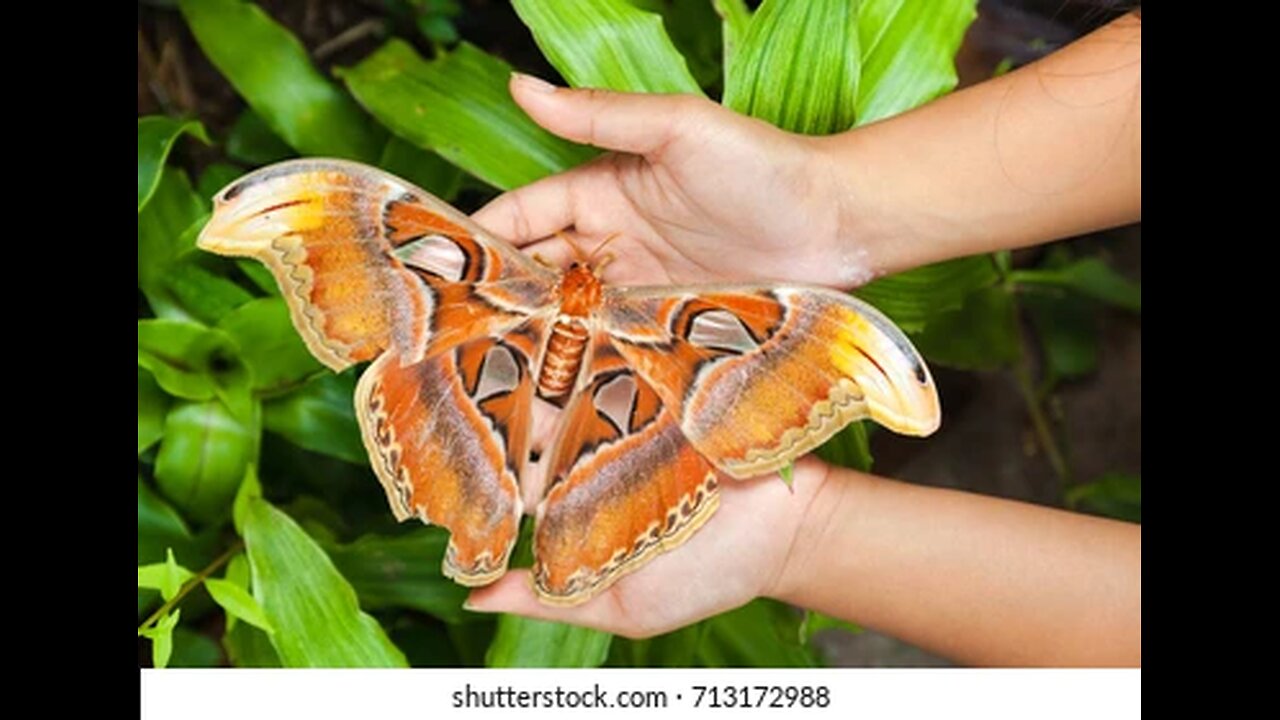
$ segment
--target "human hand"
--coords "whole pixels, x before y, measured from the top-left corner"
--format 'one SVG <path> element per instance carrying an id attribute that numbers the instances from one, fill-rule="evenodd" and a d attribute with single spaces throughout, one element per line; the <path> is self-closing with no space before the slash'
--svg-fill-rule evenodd
<path id="1" fill-rule="evenodd" d="M 494 584 L 472 591 L 466 607 L 481 612 L 504 612 L 591 627 L 632 638 L 647 637 L 667 632 L 734 608 L 761 596 L 777 596 L 804 517 L 828 477 L 828 466 L 811 456 L 796 463 L 790 491 L 776 474 L 744 481 L 725 478 L 720 482 L 720 507 L 706 524 L 677 550 L 658 556 L 579 607 L 548 606 L 537 599 L 527 569 L 511 570 Z"/>
<path id="2" fill-rule="evenodd" d="M 571 226 L 579 236 L 597 243 L 609 234 L 620 234 L 608 249 L 619 259 L 604 270 L 607 281 L 636 284 L 779 280 L 809 282 L 847 288 L 866 282 L 872 273 L 858 250 L 838 247 L 840 204 L 835 167 L 814 138 L 789 133 L 696 96 L 632 94 L 556 88 L 538 79 L 516 74 L 509 83 L 513 97 L 534 120 L 557 135 L 621 153 L 609 153 L 585 165 L 504 194 L 475 214 L 474 219 L 495 233 L 556 261 L 567 257 L 570 251 L 560 239 L 544 239 Z"/>

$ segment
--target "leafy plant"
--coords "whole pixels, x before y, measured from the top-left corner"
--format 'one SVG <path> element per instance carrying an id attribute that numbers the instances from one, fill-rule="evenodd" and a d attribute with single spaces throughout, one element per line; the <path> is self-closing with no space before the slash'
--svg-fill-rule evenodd
<path id="1" fill-rule="evenodd" d="M 357 371 L 333 375 L 313 361 L 292 327 L 270 276 L 256 263 L 227 261 L 194 250 L 194 237 L 209 215 L 211 193 L 243 171 L 296 154 L 349 157 L 394 171 L 448 200 L 483 198 L 588 161 L 597 151 L 554 137 L 530 121 L 507 95 L 508 61 L 457 38 L 458 3 L 445 0 L 391 2 L 383 26 L 409 30 L 327 76 L 293 33 L 254 4 L 240 0 L 180 0 L 176 5 L 202 51 L 248 106 L 225 133 L 212 133 L 196 119 L 155 116 L 139 118 L 139 634 L 151 642 L 153 663 L 253 666 L 549 665 L 815 665 L 823 660 L 808 640 L 818 628 L 848 625 L 764 599 L 661 637 L 637 642 L 555 623 L 472 614 L 461 607 L 467 593 L 439 573 L 447 535 L 439 528 L 395 525 L 367 461 L 350 401 Z M 708 2 L 515 0 L 515 9 L 550 63 L 570 84 L 632 91 L 722 94 L 726 105 L 797 132 L 832 133 L 910 109 L 954 87 L 953 59 L 974 12 L 975 0 L 916 3 L 897 0 L 766 0 L 752 13 L 742 0 Z M 1092 257 L 1014 271 L 1001 256 L 960 259 L 881 280 L 858 291 L 900 322 L 933 362 L 967 368 L 1005 367 L 1025 359 L 1018 317 L 1026 304 L 1049 359 L 1045 383 L 1078 376 L 1092 367 L 1087 321 L 1077 301 L 1139 309 L 1138 291 Z M 819 451 L 828 461 L 865 469 L 872 465 L 865 428 L 855 424 Z M 172 156 L 198 140 L 221 158 L 193 179 Z M 219 648 L 195 630 L 204 615 L 225 614 Z M 1097 502 L 1106 493 L 1081 487 L 1076 499 Z M 414 46 L 425 39 L 434 52 L 428 59 Z"/>

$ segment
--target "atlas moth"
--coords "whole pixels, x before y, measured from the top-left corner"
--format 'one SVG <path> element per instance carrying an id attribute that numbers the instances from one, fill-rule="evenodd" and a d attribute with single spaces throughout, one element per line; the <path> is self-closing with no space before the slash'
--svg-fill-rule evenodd
<path id="1" fill-rule="evenodd" d="M 661 552 L 676 548 L 716 511 L 721 476 L 742 479 L 779 471 L 853 421 L 868 417 L 900 434 L 929 435 L 940 425 L 940 406 L 930 371 L 904 334 L 878 310 L 844 292 L 799 283 L 616 287 L 602 283 L 597 267 L 581 258 L 563 271 L 531 258 L 434 196 L 397 177 L 361 164 L 331 159 L 300 159 L 266 167 L 233 182 L 215 196 L 215 211 L 198 239 L 198 247 L 223 255 L 256 257 L 270 268 L 290 309 L 293 323 L 313 355 L 334 371 L 371 360 L 356 386 L 355 408 L 371 463 L 398 520 L 416 517 L 451 532 L 442 572 L 466 587 L 489 584 L 505 573 L 524 509 L 520 483 L 529 463 L 534 403 L 546 401 L 562 408 L 558 431 L 546 457 L 546 485 L 536 506 L 533 583 L 544 603 L 582 603 Z"/>

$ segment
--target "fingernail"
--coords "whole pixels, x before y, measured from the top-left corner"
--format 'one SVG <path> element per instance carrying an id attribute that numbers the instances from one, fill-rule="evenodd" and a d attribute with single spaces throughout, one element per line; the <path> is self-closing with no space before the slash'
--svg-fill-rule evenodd
<path id="1" fill-rule="evenodd" d="M 531 91 L 544 94 L 554 93 L 557 87 L 537 77 L 518 72 L 513 72 L 512 76 L 525 87 Z"/>
<path id="2" fill-rule="evenodd" d="M 469 598 L 463 602 L 462 607 L 466 611 L 482 613 L 493 612 L 484 608 L 480 608 L 473 604 L 470 598 Z"/>

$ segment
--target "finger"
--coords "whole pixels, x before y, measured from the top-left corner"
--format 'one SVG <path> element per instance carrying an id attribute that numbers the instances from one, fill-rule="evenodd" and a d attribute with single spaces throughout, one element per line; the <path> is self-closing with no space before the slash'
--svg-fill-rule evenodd
<path id="1" fill-rule="evenodd" d="M 575 215 L 571 189 L 577 170 L 571 170 L 535 182 L 500 195 L 472 215 L 472 219 L 489 231 L 520 246 L 551 235 L 574 224 Z"/>
<path id="2" fill-rule="evenodd" d="M 514 72 L 509 86 L 513 97 L 535 122 L 554 133 L 568 139 L 608 149 L 647 155 L 657 153 L 675 137 L 678 123 L 700 108 L 700 99 L 692 95 L 624 93 L 595 89 L 558 88 L 540 79 Z"/>
<path id="3" fill-rule="evenodd" d="M 579 606 L 565 607 L 546 605 L 539 601 L 532 587 L 532 580 L 528 570 L 512 570 L 495 583 L 472 591 L 464 605 L 465 609 L 477 612 L 506 612 L 537 619 L 563 622 L 613 633 L 626 635 L 625 618 L 609 593 L 604 593 Z"/>

